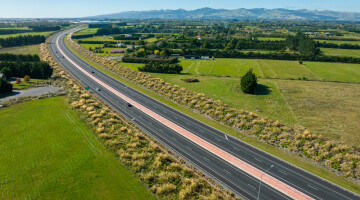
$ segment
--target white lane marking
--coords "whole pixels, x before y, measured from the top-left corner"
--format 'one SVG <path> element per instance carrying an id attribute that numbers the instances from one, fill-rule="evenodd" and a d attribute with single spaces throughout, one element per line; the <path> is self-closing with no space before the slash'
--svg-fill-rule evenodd
<path id="1" fill-rule="evenodd" d="M 318 190 L 318 189 L 310 185 L 307 186 L 314 189 L 314 190 Z"/>
<path id="2" fill-rule="evenodd" d="M 132 118 L 132 121 L 136 120 L 134 119 L 136 118 Z"/>
<path id="3" fill-rule="evenodd" d="M 189 149 L 191 150 L 193 149 L 188 146 L 185 146 Z"/>
<path id="4" fill-rule="evenodd" d="M 288 174 L 280 170 L 278 170 L 279 172 L 284 174 L 286 175 Z"/>
<path id="5" fill-rule="evenodd" d="M 231 174 L 230 172 L 225 169 L 223 169 L 226 173 Z"/>
<path id="6" fill-rule="evenodd" d="M 228 140 L 228 138 L 226 134 L 225 135 L 226 140 Z"/>
<path id="7" fill-rule="evenodd" d="M 178 140 L 176 138 L 172 137 L 174 140 Z"/>
<path id="8" fill-rule="evenodd" d="M 88 77 L 89 75 L 91 79 L 92 77 L 94 80 L 98 80 L 96 81 L 103 83 L 101 81 L 88 74 Z M 57 38 L 57 44 L 59 39 L 60 38 Z M 72 61 L 71 59 L 67 58 L 68 59 L 71 61 Z M 76 64 L 73 65 L 75 65 L 79 68 Z M 59 44 L 56 45 L 59 46 Z M 61 49 L 60 48 L 60 50 L 61 50 Z M 73 63 L 74 62 L 72 62 L 72 63 Z M 81 71 L 82 71 L 82 70 L 81 69 Z M 84 71 L 84 73 L 85 73 L 85 72 Z M 112 89 L 112 88 L 111 87 L 111 89 Z M 120 94 L 121 94 L 121 93 L 120 92 Z M 123 96 L 124 96 L 124 95 L 123 94 Z M 125 95 L 125 97 L 126 97 L 126 96 Z M 127 96 L 127 98 L 128 98 L 128 97 Z M 201 145 L 200 144 L 200 146 L 201 146 Z M 221 150 L 221 149 L 220 148 L 220 150 Z M 256 178 L 257 178 L 257 177 L 256 176 Z"/>
<path id="9" fill-rule="evenodd" d="M 263 162 L 262 161 L 256 158 L 253 158 L 259 162 Z"/>
<path id="10" fill-rule="evenodd" d="M 249 184 L 248 185 L 255 190 L 257 190 L 256 187 L 253 186 Z"/>
<path id="11" fill-rule="evenodd" d="M 238 148 L 234 147 L 232 148 L 238 151 L 240 151 Z"/>
<path id="12" fill-rule="evenodd" d="M 210 160 L 204 156 L 202 157 L 207 160 L 209 163 L 210 161 Z"/>
<path id="13" fill-rule="evenodd" d="M 215 140 L 220 141 L 222 141 L 216 137 L 215 136 Z"/>

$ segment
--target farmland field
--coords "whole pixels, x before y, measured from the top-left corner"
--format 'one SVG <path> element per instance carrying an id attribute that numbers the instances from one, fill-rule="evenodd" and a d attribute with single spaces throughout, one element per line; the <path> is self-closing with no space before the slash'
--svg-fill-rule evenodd
<path id="1" fill-rule="evenodd" d="M 1 199 L 155 199 L 120 163 L 96 138 L 93 134 L 69 107 L 65 101 L 64 97 L 51 98 L 22 103 L 0 110 L 0 126 L 1 130 L 0 139 L 0 161 Z"/>
<path id="2" fill-rule="evenodd" d="M 4 48 L 0 48 L 0 53 L 5 53 L 22 54 L 38 54 L 39 52 L 39 45 L 30 45 L 28 46 L 24 46 L 12 47 Z"/>
<path id="3" fill-rule="evenodd" d="M 321 40 L 315 39 L 315 41 L 330 43 L 337 44 L 349 44 L 356 45 L 356 44 L 360 45 L 360 41 L 353 41 L 337 40 Z"/>
<path id="4" fill-rule="evenodd" d="M 260 77 L 287 79 L 303 79 L 304 77 L 311 80 L 326 80 L 331 81 L 354 82 L 360 82 L 360 64 L 326 63 L 328 62 L 305 62 L 301 66 L 298 61 L 263 60 L 259 59 L 237 59 L 219 58 L 214 60 L 190 60 L 180 59 L 180 64 L 182 65 L 183 69 L 182 73 L 194 75 L 229 76 L 237 76 L 239 77 L 243 75 L 251 68 L 256 75 Z M 145 64 L 124 63 L 119 64 L 136 70 L 140 66 Z"/>
<path id="5" fill-rule="evenodd" d="M 182 75 L 156 74 L 153 73 L 150 75 L 164 79 L 167 82 L 181 86 L 193 91 L 205 94 L 214 99 L 218 99 L 233 107 L 247 110 L 272 119 L 277 120 L 289 125 L 299 125 L 304 126 L 317 133 L 322 134 L 329 138 L 354 145 L 358 145 L 360 141 L 357 130 L 360 128 L 356 121 L 360 116 L 360 103 L 358 100 L 360 97 L 360 84 L 307 81 L 291 80 L 277 80 L 259 79 L 259 84 L 257 88 L 256 95 L 248 95 L 240 91 L 240 78 L 196 76 L 201 81 L 197 83 L 186 83 L 180 79 L 195 77 L 192 75 Z"/>
<path id="6" fill-rule="evenodd" d="M 342 56 L 355 57 L 360 58 L 360 49 L 354 50 L 356 49 L 344 49 L 328 48 L 321 48 L 321 53 L 325 54 L 323 55 L 336 56 Z"/>
<path id="7" fill-rule="evenodd" d="M 4 35 L 0 35 L 0 39 L 1 38 L 16 37 L 22 35 L 44 35 L 46 37 L 50 35 L 50 34 L 54 32 L 55 31 L 50 31 L 48 32 L 30 32 L 26 33 L 12 34 Z"/>

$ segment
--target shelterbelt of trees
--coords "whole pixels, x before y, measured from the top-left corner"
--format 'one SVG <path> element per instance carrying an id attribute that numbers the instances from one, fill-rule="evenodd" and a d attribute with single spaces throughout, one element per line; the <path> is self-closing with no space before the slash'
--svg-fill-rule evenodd
<path id="1" fill-rule="evenodd" d="M 48 63 L 40 61 L 40 59 L 38 55 L 26 55 L 6 54 L 0 54 L 0 72 L 4 74 L 5 74 L 6 77 L 25 77 L 23 76 L 28 75 L 32 78 L 45 79 L 49 78 L 52 74 L 53 70 Z"/>
<path id="2" fill-rule="evenodd" d="M 21 36 L 5 38 L 0 38 L 0 46 L 4 48 L 7 47 L 22 46 L 26 45 L 30 45 L 39 44 L 45 42 L 46 39 L 44 35 L 27 35 Z"/>

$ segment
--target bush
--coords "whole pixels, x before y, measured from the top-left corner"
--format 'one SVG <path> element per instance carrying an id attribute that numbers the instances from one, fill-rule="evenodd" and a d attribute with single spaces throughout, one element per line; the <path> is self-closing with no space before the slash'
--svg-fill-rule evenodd
<path id="1" fill-rule="evenodd" d="M 29 75 L 25 75 L 24 80 L 25 82 L 29 82 L 30 80 L 30 76 Z"/>
<path id="2" fill-rule="evenodd" d="M 177 64 L 161 63 L 163 64 L 156 62 L 151 62 L 142 67 L 138 67 L 139 71 L 151 72 L 156 73 L 164 73 L 175 74 L 179 74 L 183 69 L 181 65 Z"/>
<path id="3" fill-rule="evenodd" d="M 187 83 L 200 82 L 198 79 L 194 78 L 188 78 L 186 79 L 182 79 L 183 81 Z"/>
<path id="4" fill-rule="evenodd" d="M 250 69 L 241 79 L 241 90 L 246 93 L 253 93 L 256 87 L 257 83 L 257 79 L 256 75 L 252 72 L 252 69 Z"/>
<path id="5" fill-rule="evenodd" d="M 16 79 L 16 84 L 20 84 L 21 83 L 21 79 L 19 78 Z"/>
<path id="6" fill-rule="evenodd" d="M 12 92 L 13 87 L 12 84 L 8 83 L 6 80 L 1 78 L 0 81 L 0 93 L 11 92 Z"/>

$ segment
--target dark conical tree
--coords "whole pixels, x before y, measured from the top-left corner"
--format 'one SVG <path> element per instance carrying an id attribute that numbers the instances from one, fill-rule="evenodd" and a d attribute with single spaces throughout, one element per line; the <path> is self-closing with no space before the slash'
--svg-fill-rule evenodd
<path id="1" fill-rule="evenodd" d="M 256 87 L 257 83 L 257 79 L 256 75 L 251 71 L 254 69 L 250 69 L 241 79 L 241 90 L 246 93 L 250 93 L 249 94 L 253 93 Z"/>

